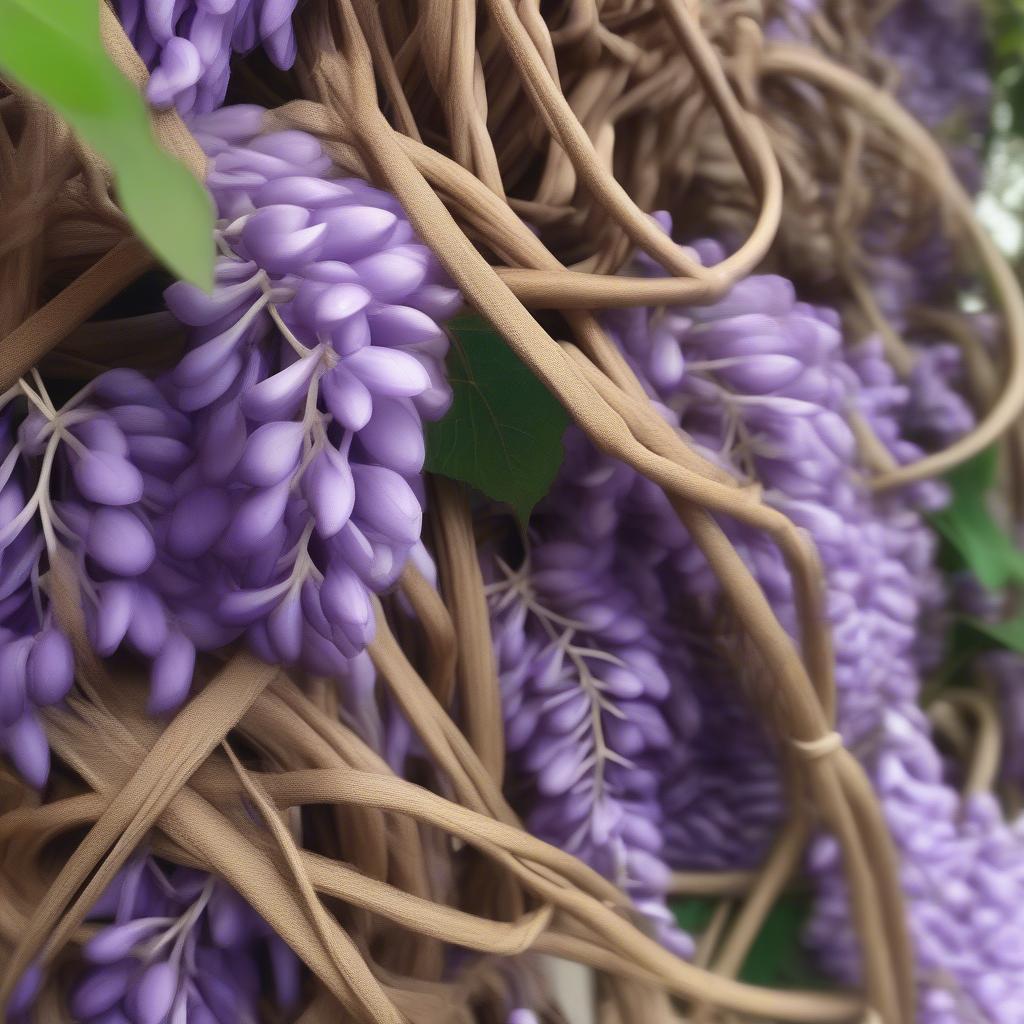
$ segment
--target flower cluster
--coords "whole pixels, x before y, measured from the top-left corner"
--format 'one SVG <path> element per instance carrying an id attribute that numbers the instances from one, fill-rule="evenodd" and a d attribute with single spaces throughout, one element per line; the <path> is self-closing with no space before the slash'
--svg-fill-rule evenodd
<path id="1" fill-rule="evenodd" d="M 894 64 L 898 78 L 896 92 L 906 108 L 938 137 L 947 150 L 957 172 L 971 191 L 979 189 L 981 177 L 980 159 L 988 126 L 993 92 L 983 6 L 968 0 L 900 0 L 879 23 L 875 33 L 875 45 Z"/>
<path id="2" fill-rule="evenodd" d="M 637 558 L 624 531 L 630 524 L 623 511 L 633 489 L 647 483 L 591 454 L 580 434 L 571 434 L 563 477 L 538 513 L 524 562 L 514 570 L 496 553 L 487 562 L 494 639 L 498 661 L 514 800 L 524 808 L 532 832 L 575 854 L 625 889 L 665 943 L 686 956 L 693 951 L 689 937 L 676 928 L 662 898 L 668 875 L 661 856 L 664 824 L 658 798 L 659 766 L 674 738 L 663 711 L 670 692 L 673 655 L 659 634 L 666 611 L 655 568 Z"/>
<path id="3" fill-rule="evenodd" d="M 59 545 L 72 552 L 92 646 L 104 657 L 124 647 L 152 663 L 150 711 L 174 711 L 190 692 L 196 651 L 220 648 L 242 636 L 261 657 L 341 679 L 364 675 L 351 665 L 374 636 L 373 596 L 394 584 L 410 557 L 430 563 L 420 543 L 424 420 L 443 415 L 451 398 L 443 367 L 449 339 L 441 325 L 462 303 L 429 250 L 419 243 L 395 199 L 357 179 L 341 178 L 315 139 L 298 131 L 260 135 L 264 111 L 254 107 L 228 109 L 194 120 L 195 131 L 214 160 L 209 182 L 221 212 L 215 287 L 211 295 L 179 282 L 167 290 L 167 304 L 189 329 L 189 346 L 177 366 L 155 381 L 126 369 L 107 371 L 58 410 L 40 382 L 23 382 L 6 397 L 0 437 L 4 446 L 0 495 L 0 556 L 6 569 L 0 605 L 0 744 L 27 777 L 40 786 L 47 775 L 48 749 L 33 707 L 61 700 L 72 682 L 71 648 L 53 621 L 44 583 L 49 561 Z M 17 426 L 14 408 L 29 406 Z"/>
<path id="4" fill-rule="evenodd" d="M 764 500 L 811 534 L 822 559 L 835 652 L 839 730 L 874 779 L 901 856 L 901 874 L 919 961 L 918 983 L 926 1020 L 939 1024 L 983 1011 L 1008 1022 L 1021 1013 L 1012 952 L 1022 944 L 1020 840 L 985 799 L 964 804 L 944 780 L 926 720 L 916 706 L 923 653 L 917 625 L 944 597 L 933 563 L 934 541 L 920 514 L 946 500 L 943 486 L 924 483 L 888 499 L 871 496 L 852 419 L 860 418 L 899 463 L 921 457 L 905 425 L 937 429 L 941 409 L 969 424 L 967 408 L 928 386 L 927 374 L 943 372 L 941 350 L 921 369 L 922 381 L 900 384 L 876 339 L 845 351 L 836 315 L 799 302 L 785 279 L 765 275 L 749 278 L 713 307 L 622 311 L 608 315 L 608 326 L 666 417 L 709 457 L 763 488 Z M 630 801 L 621 821 L 657 822 L 659 864 L 684 869 L 754 866 L 783 818 L 783 797 L 769 738 L 755 729 L 744 703 L 757 664 L 731 647 L 719 592 L 696 547 L 649 486 L 621 466 L 570 445 L 563 479 L 543 506 L 516 586 L 523 597 L 513 606 L 507 583 L 496 583 L 492 597 L 515 778 L 530 780 L 519 797 L 531 820 L 558 841 L 581 842 L 566 823 L 602 821 L 586 779 L 595 758 L 590 745 L 583 760 L 560 750 L 548 717 L 581 701 L 585 679 L 600 680 L 597 694 L 607 700 L 606 664 L 629 668 L 617 631 L 643 621 L 653 668 L 646 677 L 668 683 L 655 688 L 657 756 L 638 763 L 641 786 L 654 774 L 654 790 Z M 837 845 L 825 836 L 814 843 L 808 868 L 820 891 L 807 935 L 824 964 L 845 981 L 856 981 L 859 967 Z M 732 524 L 727 531 L 787 629 L 796 625 L 791 585 L 780 552 L 766 537 Z M 578 636 L 586 622 L 587 671 L 563 671 L 558 639 Z M 614 706 L 646 738 L 648 712 L 619 699 Z M 590 862 L 609 872 L 603 849 L 589 848 Z M 598 604 L 588 581 L 602 579 Z M 565 543 L 570 536 L 584 539 L 577 552 Z M 955 941 L 944 938 L 956 920 L 960 931 Z M 714 258 L 714 247 L 703 243 L 699 255 Z M 549 628 L 530 626 L 546 615 Z"/>
<path id="5" fill-rule="evenodd" d="M 153 1024 L 187 1021 L 197 1024 L 252 1024 L 264 1018 L 260 1009 L 269 1002 L 283 1013 L 297 1008 L 302 983 L 300 963 L 288 947 L 236 892 L 223 882 L 201 872 L 140 855 L 120 872 L 90 913 L 90 921 L 101 926 L 82 949 L 82 968 L 68 1000 L 73 1019 L 88 1024 L 119 1021 Z"/>
<path id="6" fill-rule="evenodd" d="M 281 69 L 291 68 L 297 53 L 291 19 L 298 0 L 117 0 L 118 15 L 129 37 L 151 72 L 146 97 L 157 107 L 176 107 L 182 114 L 211 112 L 223 102 L 231 74 L 230 60 L 234 53 L 247 53 L 262 44 L 271 61 Z"/>
<path id="7" fill-rule="evenodd" d="M 0 693 L 5 748 L 24 777 L 39 787 L 47 780 L 49 757 L 45 737 L 31 708 L 60 702 L 72 685 L 73 661 L 70 644 L 54 618 L 46 583 L 50 560 L 60 547 L 69 553 L 77 572 L 90 637 L 99 654 L 110 654 L 124 642 L 153 662 L 152 710 L 162 712 L 178 705 L 190 687 L 195 654 L 184 585 L 157 547 L 158 510 L 191 457 L 186 417 L 169 405 L 155 384 L 133 371 L 117 370 L 102 376 L 58 410 L 42 385 L 23 382 L 6 397 L 5 523 L 0 541 L 11 568 L 5 582 L 3 666 Z M 169 576 L 180 582 L 181 620 L 171 615 L 164 596 Z M 21 392 L 31 406 L 14 433 L 10 427 L 14 401 Z"/>
<path id="8" fill-rule="evenodd" d="M 22 776 L 38 788 L 45 783 L 49 770 L 49 748 L 35 709 L 61 701 L 73 683 L 73 658 L 69 642 L 61 630 L 54 625 L 40 582 L 40 561 L 46 545 L 37 514 L 40 505 L 49 501 L 48 495 L 24 470 L 21 446 L 12 423 L 11 406 L 0 413 L 0 479 L 0 676 L 0 752 L 6 753 Z"/>
<path id="9" fill-rule="evenodd" d="M 901 859 L 901 880 L 909 912 L 908 923 L 916 955 L 920 1019 L 927 1024 L 959 1024 L 969 1021 L 1016 1024 L 1024 1015 L 1024 822 L 1007 824 L 993 795 L 980 793 L 962 801 L 944 779 L 942 762 L 929 736 L 926 722 L 916 707 L 907 705 L 886 713 L 870 752 L 861 755 L 867 763 Z M 849 905 L 837 848 L 830 840 L 821 840 L 811 863 L 819 894 L 805 937 L 835 976 L 851 984 L 859 979 L 860 951 L 849 924 Z"/>
<path id="10" fill-rule="evenodd" d="M 177 487 L 167 540 L 172 556 L 204 565 L 216 596 L 212 615 L 225 627 L 244 628 L 255 651 L 269 659 L 335 675 L 371 640 L 375 626 L 370 596 L 393 585 L 420 538 L 421 474 L 424 457 L 423 420 L 442 416 L 451 398 L 443 367 L 449 341 L 440 323 L 460 307 L 460 295 L 446 283 L 435 257 L 416 238 L 395 199 L 359 180 L 339 177 L 315 138 L 295 131 L 258 135 L 263 113 L 259 108 L 227 108 L 195 122 L 196 133 L 213 160 L 210 184 L 221 215 L 216 285 L 211 296 L 179 283 L 166 293 L 170 309 L 191 328 L 189 349 L 165 382 L 174 403 L 194 418 L 197 459 Z"/>
<path id="11" fill-rule="evenodd" d="M 901 857 L 901 874 L 918 961 L 918 983 L 924 1019 L 939 1024 L 985 1014 L 997 1021 L 1019 1020 L 1024 1001 L 1015 954 L 1024 942 L 1020 864 L 1024 846 L 987 797 L 963 803 L 944 780 L 927 721 L 917 707 L 923 653 L 917 634 L 920 621 L 944 598 L 933 563 L 935 540 L 919 513 L 945 500 L 940 484 L 920 485 L 888 498 L 871 498 L 848 421 L 852 413 L 866 422 L 898 462 L 919 458 L 921 450 L 906 435 L 908 423 L 923 431 L 950 410 L 962 428 L 971 425 L 967 407 L 927 383 L 928 372 L 942 373 L 943 350 L 933 350 L 920 382 L 900 383 L 874 340 L 844 353 L 834 317 L 794 303 L 785 282 L 765 277 L 750 279 L 717 309 L 651 313 L 651 327 L 673 323 L 687 369 L 676 387 L 656 389 L 661 402 L 679 412 L 681 427 L 763 487 L 765 500 L 805 528 L 814 540 L 823 563 L 835 653 L 839 725 L 847 745 L 860 756 L 876 786 Z M 857 979 L 858 963 L 837 845 L 823 838 L 813 848 L 810 867 L 820 890 L 807 938 L 825 963 L 847 982 Z M 737 530 L 734 539 L 784 623 L 792 623 L 792 604 L 778 552 Z M 704 769 L 690 755 L 665 786 L 670 797 Z M 709 864 L 715 835 L 708 833 L 696 860 L 689 849 L 684 864 Z M 736 863 L 736 851 L 725 845 L 718 866 Z M 737 746 L 732 763 L 742 763 L 751 753 Z M 637 353 L 643 330 L 623 347 Z M 710 761 L 713 770 L 722 757 L 720 746 Z M 752 796 L 743 808 L 765 802 Z M 680 834 L 689 822 L 675 819 Z"/>

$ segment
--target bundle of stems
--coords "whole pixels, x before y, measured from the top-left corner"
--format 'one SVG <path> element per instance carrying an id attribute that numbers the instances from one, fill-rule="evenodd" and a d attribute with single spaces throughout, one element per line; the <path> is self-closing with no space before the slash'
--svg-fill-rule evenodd
<path id="1" fill-rule="evenodd" d="M 164 729 L 145 715 L 135 669 L 91 654 L 74 585 L 58 559 L 50 568 L 50 596 L 74 642 L 79 685 L 66 706 L 46 713 L 46 731 L 64 770 L 44 802 L 0 768 L 0 1003 L 33 961 L 54 965 L 34 1019 L 70 1020 L 58 996 L 63 958 L 88 936 L 87 910 L 140 843 L 170 860 L 223 876 L 292 947 L 314 976 L 300 1021 L 416 1022 L 504 1021 L 511 986 L 556 1022 L 533 957 L 549 953 L 596 969 L 603 1022 L 749 1019 L 824 1022 L 915 1019 L 913 962 L 893 848 L 870 782 L 834 730 L 835 690 L 820 565 L 808 538 L 783 515 L 706 459 L 660 418 L 598 317 L 610 307 L 711 303 L 756 268 L 775 265 L 828 291 L 849 319 L 881 331 L 898 372 L 909 373 L 912 354 L 871 301 L 858 237 L 877 176 L 903 195 L 907 228 L 938 213 L 1001 314 L 1003 351 L 996 357 L 958 327 L 955 310 L 928 310 L 964 348 L 973 367 L 979 425 L 967 436 L 911 465 L 894 466 L 863 423 L 858 432 L 875 488 L 888 489 L 943 473 L 1008 433 L 1024 406 L 1024 301 L 1013 274 L 983 230 L 938 144 L 899 106 L 866 43 L 863 4 L 827 4 L 815 18 L 816 45 L 766 42 L 757 0 L 700 5 L 681 0 L 566 0 L 541 7 L 535 0 L 311 0 L 297 10 L 297 70 L 262 84 L 268 127 L 298 127 L 317 136 L 339 167 L 392 192 L 472 307 L 489 320 L 597 447 L 657 483 L 716 574 L 728 615 L 763 668 L 764 692 L 749 695 L 781 749 L 790 816 L 758 871 L 676 877 L 678 889 L 728 898 L 694 964 L 678 959 L 649 937 L 625 895 L 578 860 L 526 833 L 503 795 L 504 744 L 497 676 L 467 493 L 449 480 L 431 481 L 432 546 L 441 578 L 439 594 L 411 567 L 381 606 L 371 654 L 380 681 L 418 736 L 425 754 L 421 784 L 401 779 L 342 716 L 332 682 L 287 674 L 239 650 L 200 662 L 198 693 Z M 82 379 L 114 364 L 156 368 L 180 350 L 180 331 L 164 313 L 110 320 L 94 314 L 153 265 L 111 199 L 109 173 L 42 109 L 15 93 L 0 100 L 0 390 L 37 365 L 50 376 Z M 812 830 L 830 831 L 839 842 L 864 958 L 862 993 L 767 990 L 734 980 L 767 912 L 795 874 Z M 731 520 L 767 534 L 782 552 L 792 579 L 800 628 L 790 637 L 722 527 Z M 670 240 L 647 214 L 657 208 L 741 241 L 721 263 L 704 267 Z M 157 137 L 202 175 L 205 160 L 179 117 L 155 115 Z M 104 9 L 106 43 L 122 68 L 139 83 L 146 73 L 111 12 Z M 665 276 L 637 278 L 621 271 L 635 249 L 660 263 Z M 444 966 L 450 945 L 475 952 L 453 976 Z"/>

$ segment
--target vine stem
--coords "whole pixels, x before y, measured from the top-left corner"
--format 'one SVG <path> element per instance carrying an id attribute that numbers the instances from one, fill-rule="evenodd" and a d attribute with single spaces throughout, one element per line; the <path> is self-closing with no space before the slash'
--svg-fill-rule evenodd
<path id="1" fill-rule="evenodd" d="M 932 179 L 942 201 L 948 206 L 979 257 L 1003 312 L 1008 362 L 1001 394 L 973 430 L 941 451 L 878 475 L 871 483 L 876 490 L 883 491 L 944 474 L 988 447 L 1016 422 L 1024 410 L 1024 298 L 1015 274 L 976 217 L 972 202 L 957 179 L 941 149 L 929 133 L 888 94 L 865 79 L 805 46 L 775 42 L 764 47 L 760 68 L 763 76 L 784 76 L 804 80 L 838 96 L 888 128 L 916 155 L 915 167 Z"/>

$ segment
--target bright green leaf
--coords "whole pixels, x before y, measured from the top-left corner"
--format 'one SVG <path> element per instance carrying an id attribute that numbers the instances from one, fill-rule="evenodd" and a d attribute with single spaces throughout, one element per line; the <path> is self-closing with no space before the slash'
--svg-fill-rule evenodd
<path id="1" fill-rule="evenodd" d="M 535 504 L 547 493 L 563 459 L 561 439 L 569 419 L 559 404 L 514 354 L 499 334 L 478 316 L 460 317 L 451 324 L 454 343 L 448 359 L 449 381 L 453 390 L 453 406 L 441 421 L 427 426 L 427 470 L 468 483 L 493 499 L 510 504 L 524 524 Z"/>
<path id="2" fill-rule="evenodd" d="M 212 203 L 204 188 L 182 164 L 161 149 L 154 138 L 144 102 L 132 85 L 118 71 L 105 52 L 99 35 L 98 0 L 0 0 L 0 69 L 37 94 L 69 123 L 79 136 L 111 165 L 122 206 L 140 236 L 175 275 L 207 289 L 211 288 L 214 258 Z"/>
<path id="3" fill-rule="evenodd" d="M 992 447 L 955 469 L 947 477 L 952 493 L 952 502 L 947 508 L 931 516 L 932 523 L 983 585 L 991 589 L 998 589 L 1012 579 L 1024 581 L 1024 557 L 1016 548 L 1012 540 L 997 524 L 988 510 L 987 497 L 995 477 L 997 453 Z"/>
<path id="4" fill-rule="evenodd" d="M 94 37 L 98 40 L 100 31 L 99 4 L 88 0 L 48 0 L 44 3 L 29 3 L 25 0 L 20 0 L 20 6 L 30 11 L 34 17 L 46 22 L 48 28 L 72 39 L 84 35 L 90 43 Z M 1 0 L 0 11 L 12 5 L 12 0 Z"/>

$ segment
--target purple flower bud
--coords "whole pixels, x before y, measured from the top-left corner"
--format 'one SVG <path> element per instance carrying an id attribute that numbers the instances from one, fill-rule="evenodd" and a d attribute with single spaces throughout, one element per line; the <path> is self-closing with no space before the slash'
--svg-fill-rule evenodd
<path id="1" fill-rule="evenodd" d="M 342 363 L 324 375 L 321 381 L 321 388 L 326 406 L 333 416 L 345 427 L 354 431 L 362 430 L 370 420 L 373 409 L 373 400 L 368 386 L 358 377 L 349 371 Z"/>
<path id="2" fill-rule="evenodd" d="M 136 587 L 126 581 L 114 580 L 103 584 L 98 588 L 99 600 L 92 637 L 93 646 L 101 656 L 107 656 L 113 653 L 125 637 L 131 619 Z"/>
<path id="3" fill-rule="evenodd" d="M 26 668 L 26 687 L 28 695 L 37 706 L 50 705 L 62 700 L 71 687 L 74 677 L 74 659 L 70 643 L 64 633 L 52 626 L 36 635 L 29 655 Z"/>
<path id="4" fill-rule="evenodd" d="M 149 588 L 143 585 L 139 585 L 134 588 L 130 620 L 127 631 L 127 639 L 139 653 L 151 658 L 161 650 L 167 640 L 168 628 L 166 609 L 155 593 Z"/>
<path id="5" fill-rule="evenodd" d="M 153 661 L 148 709 L 151 714 L 160 714 L 175 710 L 183 703 L 190 689 L 195 665 L 195 647 L 182 633 L 172 632 Z"/>
<path id="6" fill-rule="evenodd" d="M 250 435 L 245 451 L 235 471 L 238 478 L 245 483 L 258 487 L 271 487 L 289 477 L 297 468 L 301 454 L 305 431 L 302 423 L 287 421 L 265 423 Z"/>
<path id="7" fill-rule="evenodd" d="M 0 726 L 9 725 L 21 717 L 24 711 L 28 661 L 32 646 L 32 637 L 23 637 L 0 645 L 0 710 Z"/>
<path id="8" fill-rule="evenodd" d="M 135 1024 L 162 1024 L 170 1011 L 176 995 L 178 983 L 178 971 L 176 966 L 168 961 L 161 961 L 151 965 L 144 970 L 127 995 L 126 1004 Z"/>
<path id="9" fill-rule="evenodd" d="M 146 571 L 152 563 L 155 556 L 155 547 L 152 535 L 136 515 L 122 508 L 102 507 L 94 511 L 86 540 L 86 549 L 91 557 L 102 567 L 112 573 L 124 576 L 136 576 Z"/>
<path id="10" fill-rule="evenodd" d="M 164 45 L 160 65 L 154 71 L 148 84 L 147 93 L 150 102 L 159 108 L 172 105 L 177 94 L 185 91 L 196 84 L 202 75 L 202 63 L 199 53 L 191 42 L 179 37 L 170 37 Z"/>
<path id="11" fill-rule="evenodd" d="M 84 981 L 73 991 L 70 1002 L 72 1013 L 80 1019 L 91 1019 L 113 1008 L 124 996 L 135 966 L 131 960 L 123 960 L 115 963 L 103 966 L 90 973 Z"/>
<path id="12" fill-rule="evenodd" d="M 430 386 L 430 379 L 421 363 L 411 356 L 399 350 L 375 347 L 366 347 L 350 355 L 344 362 L 345 369 L 362 381 L 371 392 L 390 397 L 413 397 L 420 394 Z"/>
<path id="13" fill-rule="evenodd" d="M 282 663 L 294 663 L 301 657 L 304 619 L 299 593 L 289 593 L 269 615 L 267 621 L 267 628 L 269 639 L 278 658 Z"/>
<path id="14" fill-rule="evenodd" d="M 410 487 L 401 476 L 381 466 L 354 464 L 351 468 L 356 491 L 354 514 L 358 520 L 373 527 L 387 538 L 398 543 L 411 545 L 419 538 L 422 514 L 418 500 Z"/>
<path id="15" fill-rule="evenodd" d="M 136 946 L 150 938 L 159 930 L 167 925 L 169 919 L 154 917 L 133 920 L 121 925 L 116 925 L 103 929 L 90 939 L 83 948 L 83 955 L 91 964 L 111 964 L 122 960 L 131 955 Z"/>
<path id="16" fill-rule="evenodd" d="M 142 497 L 142 475 L 126 458 L 111 452 L 84 452 L 74 465 L 75 480 L 84 497 L 101 505 L 132 505 Z"/>
<path id="17" fill-rule="evenodd" d="M 359 445 L 372 460 L 404 476 L 417 475 L 422 469 L 425 456 L 425 443 L 420 418 L 410 404 L 400 399 L 378 398 L 374 406 L 374 415 L 359 433 Z"/>
<path id="18" fill-rule="evenodd" d="M 73 432 L 92 453 L 101 454 L 105 453 L 123 458 L 128 455 L 128 443 L 124 432 L 113 417 L 97 414 L 82 422 L 75 425 Z M 77 477 L 77 464 L 75 465 L 76 483 L 85 492 L 82 482 Z M 103 501 L 102 497 L 90 500 Z M 89 472 L 88 467 L 85 472 L 86 477 Z"/>
<path id="19" fill-rule="evenodd" d="M 208 486 L 201 486 L 185 495 L 176 505 L 170 517 L 166 539 L 168 553 L 178 559 L 186 560 L 194 559 L 206 553 L 217 541 L 231 520 L 232 513 L 229 496 L 223 488 Z"/>
<path id="20" fill-rule="evenodd" d="M 285 419 L 293 414 L 306 397 L 311 379 L 319 364 L 317 357 L 306 357 L 291 364 L 276 374 L 260 382 L 246 392 L 242 401 L 242 408 L 246 416 L 261 422 Z"/>
<path id="21" fill-rule="evenodd" d="M 276 528 L 281 523 L 289 496 L 289 482 L 285 480 L 271 487 L 254 491 L 241 503 L 225 533 L 223 543 L 234 555 L 251 555 L 266 543 Z"/>
<path id="22" fill-rule="evenodd" d="M 342 563 L 329 568 L 320 589 L 320 604 L 327 619 L 336 626 L 348 626 L 355 627 L 364 632 L 372 628 L 372 609 L 365 587 L 355 574 Z"/>
<path id="23" fill-rule="evenodd" d="M 30 1007 L 42 985 L 43 979 L 43 972 L 37 963 L 33 963 L 23 973 L 14 987 L 7 1005 L 7 1013 L 13 1017 L 17 1017 Z"/>
<path id="24" fill-rule="evenodd" d="M 45 785 L 49 773 L 50 755 L 47 737 L 35 715 L 27 711 L 17 721 L 0 730 L 0 744 L 6 751 L 17 770 L 28 783 L 39 790 Z"/>

